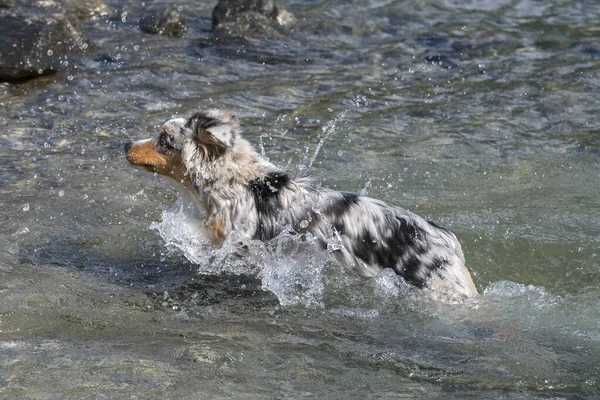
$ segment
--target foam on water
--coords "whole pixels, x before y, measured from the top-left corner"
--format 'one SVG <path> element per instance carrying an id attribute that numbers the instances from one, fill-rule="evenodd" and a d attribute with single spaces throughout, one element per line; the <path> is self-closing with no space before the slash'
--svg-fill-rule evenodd
<path id="1" fill-rule="evenodd" d="M 522 303 L 526 303 L 530 308 L 541 310 L 553 307 L 560 302 L 560 297 L 552 294 L 547 289 L 542 286 L 528 285 L 507 281 L 499 281 L 490 284 L 483 292 L 483 296 L 493 300 L 510 301 L 515 304 Z"/>

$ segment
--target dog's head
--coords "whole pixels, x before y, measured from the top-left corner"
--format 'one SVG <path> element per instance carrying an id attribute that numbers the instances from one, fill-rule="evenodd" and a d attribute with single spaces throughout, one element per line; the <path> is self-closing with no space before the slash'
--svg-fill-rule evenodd
<path id="1" fill-rule="evenodd" d="M 212 109 L 195 113 L 189 118 L 175 118 L 170 120 L 163 125 L 158 138 L 141 140 L 136 142 L 128 143 L 124 146 L 127 160 L 133 165 L 141 167 L 149 171 L 169 177 L 181 182 L 189 178 L 191 173 L 198 173 L 204 163 L 213 161 L 225 155 L 234 145 L 239 129 L 239 124 L 236 118 L 230 115 L 227 111 Z"/>

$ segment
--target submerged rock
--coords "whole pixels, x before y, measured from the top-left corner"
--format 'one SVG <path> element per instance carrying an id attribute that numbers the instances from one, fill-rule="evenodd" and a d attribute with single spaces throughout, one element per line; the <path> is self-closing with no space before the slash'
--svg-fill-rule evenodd
<path id="1" fill-rule="evenodd" d="M 222 43 L 237 43 L 242 44 L 259 42 L 263 40 L 278 40 L 285 39 L 288 30 L 295 21 L 295 16 L 281 7 L 272 0 L 220 0 L 213 11 L 212 19 L 213 27 L 213 40 Z"/>
<path id="2" fill-rule="evenodd" d="M 0 0 L 0 26 L 4 27 L 0 33 L 0 80 L 7 81 L 23 79 L 58 70 L 62 66 L 69 65 L 68 57 L 69 53 L 78 52 L 88 47 L 83 38 L 83 30 L 79 21 L 78 17 L 97 13 L 107 15 L 109 11 L 105 4 L 98 0 L 88 0 L 84 1 L 72 0 Z"/>
<path id="3" fill-rule="evenodd" d="M 144 12 L 140 19 L 140 30 L 147 33 L 165 35 L 165 36 L 182 37 L 186 34 L 187 30 L 186 21 L 185 17 L 179 11 L 167 6 L 158 5 L 149 8 Z"/>

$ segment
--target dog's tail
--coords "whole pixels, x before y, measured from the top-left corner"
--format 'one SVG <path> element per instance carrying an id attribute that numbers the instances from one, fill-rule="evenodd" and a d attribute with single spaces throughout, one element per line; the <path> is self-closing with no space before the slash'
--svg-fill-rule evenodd
<path id="1" fill-rule="evenodd" d="M 465 285 L 467 290 L 471 293 L 471 296 L 477 295 L 479 294 L 477 289 L 475 285 L 470 272 L 467 267 L 463 265 L 461 269 L 462 274 L 464 278 L 463 281 Z"/>
<path id="2" fill-rule="evenodd" d="M 460 265 L 444 270 L 441 275 L 434 274 L 428 279 L 424 290 L 430 292 L 431 296 L 444 302 L 450 303 L 461 302 L 467 298 L 478 296 L 479 294 L 468 269 L 464 265 Z"/>

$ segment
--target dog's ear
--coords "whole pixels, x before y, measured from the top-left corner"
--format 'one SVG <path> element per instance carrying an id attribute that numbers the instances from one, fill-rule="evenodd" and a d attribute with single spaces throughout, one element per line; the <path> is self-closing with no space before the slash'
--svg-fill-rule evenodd
<path id="1" fill-rule="evenodd" d="M 233 147 L 236 136 L 239 132 L 239 123 L 236 117 L 231 115 L 225 110 L 220 110 L 212 109 L 205 111 L 199 112 L 193 115 L 187 122 L 187 126 L 193 133 L 196 139 L 200 145 L 209 146 L 215 146 L 224 149 Z"/>

